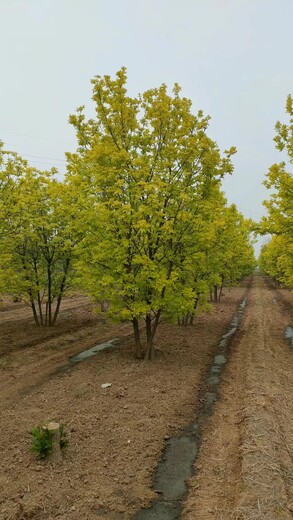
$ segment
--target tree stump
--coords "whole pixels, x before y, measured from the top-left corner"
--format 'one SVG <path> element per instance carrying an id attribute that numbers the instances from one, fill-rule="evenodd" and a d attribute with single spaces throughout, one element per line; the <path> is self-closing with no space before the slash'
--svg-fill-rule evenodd
<path id="1" fill-rule="evenodd" d="M 42 427 L 52 434 L 52 444 L 53 446 L 51 454 L 49 455 L 47 460 L 52 463 L 57 463 L 61 461 L 62 459 L 62 454 L 60 444 L 61 437 L 60 430 L 60 424 L 55 422 L 51 422 Z"/>

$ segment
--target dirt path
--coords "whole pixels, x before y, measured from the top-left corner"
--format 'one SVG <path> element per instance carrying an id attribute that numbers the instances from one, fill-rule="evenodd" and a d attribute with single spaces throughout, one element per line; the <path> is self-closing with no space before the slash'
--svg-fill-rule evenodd
<path id="1" fill-rule="evenodd" d="M 293 510 L 293 411 L 292 407 L 293 385 L 293 352 L 283 337 L 285 327 L 292 323 L 291 306 L 280 293 L 275 293 L 260 276 L 256 275 L 249 299 L 249 304 L 231 356 L 221 388 L 221 397 L 206 427 L 201 450 L 196 465 L 196 475 L 189 481 L 189 491 L 182 518 L 186 520 L 264 520 L 291 519 Z"/>

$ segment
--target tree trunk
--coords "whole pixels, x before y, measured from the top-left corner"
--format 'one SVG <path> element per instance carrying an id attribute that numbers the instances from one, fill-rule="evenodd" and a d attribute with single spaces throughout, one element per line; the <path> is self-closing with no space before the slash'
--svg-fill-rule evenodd
<path id="1" fill-rule="evenodd" d="M 137 359 L 141 359 L 143 356 L 142 348 L 140 338 L 140 334 L 138 322 L 137 318 L 133 318 L 132 321 L 134 333 L 135 343 L 135 356 Z"/>
<path id="2" fill-rule="evenodd" d="M 161 310 L 158 310 L 155 316 L 154 323 L 152 329 L 152 340 L 153 342 L 157 329 L 158 325 L 159 325 L 161 313 Z"/>
<path id="3" fill-rule="evenodd" d="M 40 291 L 38 288 L 37 295 L 37 301 L 38 305 L 39 315 L 40 324 L 43 325 L 43 318 L 42 305 L 40 293 Z M 37 261 L 35 258 L 34 263 L 34 268 L 35 274 L 36 286 L 39 287 L 39 277 L 38 270 Z"/>
<path id="4" fill-rule="evenodd" d="M 47 271 L 48 292 L 48 319 L 47 323 L 49 327 L 50 326 L 52 325 L 52 287 L 51 270 L 51 266 L 52 265 L 48 264 Z"/>
<path id="5" fill-rule="evenodd" d="M 59 312 L 61 304 L 62 296 L 62 295 L 59 294 L 58 299 L 57 297 L 57 302 L 55 310 L 52 321 L 51 325 L 53 326 L 57 323 L 56 322 Z"/>
<path id="6" fill-rule="evenodd" d="M 41 325 L 40 324 L 37 313 L 35 304 L 33 299 L 31 295 L 31 306 L 33 313 L 34 319 L 37 326 Z"/>
<path id="7" fill-rule="evenodd" d="M 217 302 L 218 302 L 218 287 L 216 284 L 214 287 L 214 301 Z"/>
<path id="8" fill-rule="evenodd" d="M 152 323 L 152 319 L 150 315 L 148 313 L 146 316 L 146 330 L 147 346 L 144 359 L 152 360 L 154 356 L 153 345 L 154 338 L 160 321 L 161 311 L 161 309 L 159 309 L 156 314 L 154 320 L 153 325 Z"/>
<path id="9" fill-rule="evenodd" d="M 30 302 L 33 313 L 34 319 L 37 326 L 39 326 L 40 325 L 37 313 L 32 290 L 31 283 L 29 277 L 27 273 L 27 267 L 25 261 L 25 256 L 22 256 L 21 259 L 23 269 L 25 273 L 25 278 L 29 285 L 28 289 L 29 299 L 30 297 Z"/>
<path id="10" fill-rule="evenodd" d="M 39 313 L 40 321 L 41 325 L 43 325 L 43 317 L 42 306 L 40 292 L 38 289 L 37 297 Z"/>
<path id="11" fill-rule="evenodd" d="M 219 301 L 221 300 L 223 288 L 224 282 L 224 275 L 221 275 L 221 284 L 219 294 Z"/>
<path id="12" fill-rule="evenodd" d="M 45 325 L 49 324 L 48 323 L 48 302 L 46 302 L 45 313 Z"/>
<path id="13" fill-rule="evenodd" d="M 67 258 L 65 262 L 64 270 L 64 274 L 60 285 L 59 296 L 58 294 L 57 302 L 52 322 L 52 325 L 55 325 L 59 312 L 62 298 L 63 296 L 64 291 L 68 273 L 70 265 L 70 259 Z"/>
<path id="14" fill-rule="evenodd" d="M 190 325 L 193 325 L 194 318 L 195 316 L 195 312 L 198 306 L 200 296 L 197 296 L 194 301 L 194 312 L 192 312 L 190 319 Z"/>
<path id="15" fill-rule="evenodd" d="M 147 346 L 144 359 L 149 360 L 153 358 L 153 343 L 152 326 L 152 322 L 151 317 L 148 313 L 146 316 L 146 330 Z"/>

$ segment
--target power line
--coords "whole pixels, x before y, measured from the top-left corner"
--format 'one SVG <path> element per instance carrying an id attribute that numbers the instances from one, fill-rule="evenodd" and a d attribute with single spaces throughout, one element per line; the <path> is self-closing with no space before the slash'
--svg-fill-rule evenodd
<path id="1" fill-rule="evenodd" d="M 51 162 L 39 161 L 37 160 L 32 162 L 34 162 L 34 164 L 42 165 L 46 165 L 50 167 L 50 168 L 54 167 Z M 65 162 L 64 164 L 59 164 L 55 167 L 57 167 L 58 170 L 58 168 L 62 168 L 66 166 Z"/>
<path id="2" fill-rule="evenodd" d="M 36 146 L 32 145 L 25 145 L 12 143 L 5 141 L 5 146 L 12 147 L 14 147 L 18 149 L 21 148 L 28 148 L 34 150 L 36 150 L 47 153 L 53 153 L 60 154 L 60 150 L 49 150 L 44 148 L 40 148 Z M 64 153 L 63 151 L 62 153 Z"/>
<path id="3" fill-rule="evenodd" d="M 61 162 L 61 163 L 66 164 L 66 160 L 55 157 L 40 156 L 32 154 L 24 153 L 26 152 L 21 152 L 21 154 L 24 158 L 28 157 L 38 159 L 45 159 L 45 160 Z M 17 147 L 17 145 L 8 144 L 10 145 L 8 146 L 13 146 Z M 44 162 L 42 161 L 34 161 L 37 162 Z M 19 151 L 15 152 L 18 153 L 18 152 Z M 58 153 L 57 151 L 56 153 Z"/>
<path id="4" fill-rule="evenodd" d="M 59 159 L 50 157 L 40 156 L 33 155 L 24 153 L 23 155 L 27 157 L 35 158 L 39 159 L 43 159 L 55 161 L 62 162 L 65 164 L 66 164 L 66 160 L 64 159 Z"/>
<path id="5" fill-rule="evenodd" d="M 27 134 L 16 132 L 6 130 L 2 130 L 1 133 L 6 133 L 20 136 L 27 137 L 33 139 L 41 140 L 46 141 L 52 142 L 65 145 L 72 146 L 72 143 L 64 142 L 56 140 L 49 139 L 47 138 L 34 136 Z"/>

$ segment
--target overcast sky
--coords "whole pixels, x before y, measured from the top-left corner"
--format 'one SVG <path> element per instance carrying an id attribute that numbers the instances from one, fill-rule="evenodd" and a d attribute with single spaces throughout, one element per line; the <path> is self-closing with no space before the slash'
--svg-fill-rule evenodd
<path id="1" fill-rule="evenodd" d="M 176 81 L 182 86 L 184 95 L 192 99 L 195 113 L 199 108 L 212 117 L 209 134 L 223 149 L 235 145 L 239 151 L 234 159 L 235 173 L 223 183 L 229 202 L 235 202 L 245 216 L 257 219 L 265 212 L 261 202 L 267 195 L 262 183 L 270 165 L 283 159 L 273 143 L 275 121 L 279 119 L 285 121 L 285 101 L 288 94 L 293 92 L 292 50 L 293 46 L 293 0 L 0 0 L 1 98 L 0 125 L 0 138 L 8 148 L 16 150 L 37 167 L 45 169 L 54 166 L 65 172 L 64 151 L 75 150 L 75 137 L 73 129 L 68 125 L 68 115 L 84 103 L 91 110 L 91 90 L 90 79 L 96 75 L 113 74 L 123 65 L 127 67 L 129 92 L 133 95 L 164 82 L 171 86 Z"/>

